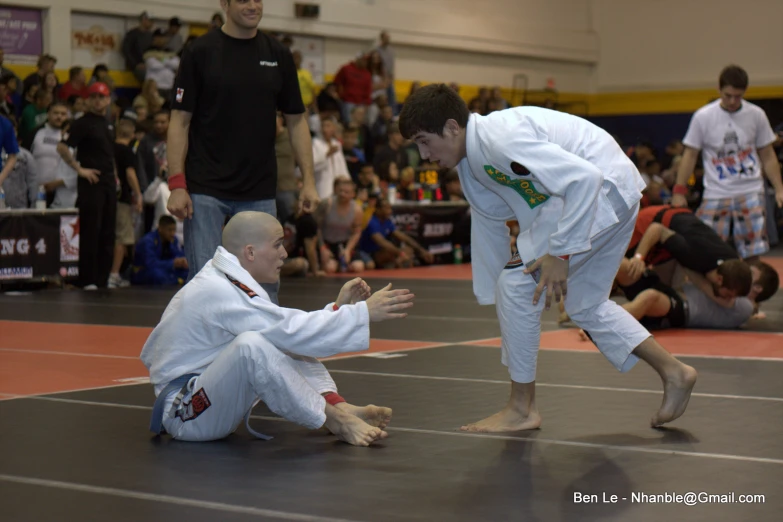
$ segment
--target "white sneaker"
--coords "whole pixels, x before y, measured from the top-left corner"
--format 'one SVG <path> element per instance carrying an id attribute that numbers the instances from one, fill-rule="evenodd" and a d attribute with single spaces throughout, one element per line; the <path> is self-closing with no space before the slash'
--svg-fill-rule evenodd
<path id="1" fill-rule="evenodd" d="M 97 285 L 93 284 L 92 284 L 84 287 L 83 290 L 88 291 L 95 291 L 98 289 Z"/>
<path id="2" fill-rule="evenodd" d="M 130 282 L 121 278 L 120 274 L 111 274 L 109 278 L 107 286 L 111 289 L 118 288 L 124 288 L 130 286 Z"/>

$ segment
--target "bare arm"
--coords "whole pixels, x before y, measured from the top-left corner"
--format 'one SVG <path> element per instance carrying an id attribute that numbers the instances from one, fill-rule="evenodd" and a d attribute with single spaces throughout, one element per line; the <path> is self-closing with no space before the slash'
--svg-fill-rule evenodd
<path id="1" fill-rule="evenodd" d="M 703 293 L 719 305 L 726 308 L 733 308 L 735 301 L 735 299 L 722 298 L 715 295 L 714 290 L 711 283 L 707 280 L 705 276 L 692 270 L 686 268 L 685 271 L 689 280 Z"/>
<path id="2" fill-rule="evenodd" d="M 171 112 L 170 122 L 167 139 L 167 160 L 169 168 L 169 173 L 173 174 L 184 173 L 184 168 L 185 160 L 188 148 L 188 136 L 189 128 L 193 113 L 177 110 Z"/>
<path id="3" fill-rule="evenodd" d="M 693 173 L 698 159 L 699 150 L 686 146 L 680 162 L 675 183 L 681 185 L 687 185 L 688 180 Z"/>
<path id="4" fill-rule="evenodd" d="M 424 250 L 422 246 L 415 240 L 405 233 L 396 230 L 391 234 L 400 241 L 405 243 L 412 247 L 415 250 L 419 252 L 423 252 Z"/>
<path id="5" fill-rule="evenodd" d="M 392 251 L 397 254 L 399 254 L 403 251 L 395 245 L 384 237 L 381 233 L 376 233 L 371 236 L 374 242 L 383 249 Z"/>
<path id="6" fill-rule="evenodd" d="M 676 233 L 659 223 L 652 223 L 645 232 L 636 249 L 635 254 L 641 255 L 644 260 L 654 246 L 659 243 L 663 243 L 673 236 Z"/>
<path id="7" fill-rule="evenodd" d="M 286 123 L 289 130 L 289 136 L 296 162 L 299 167 L 302 177 L 303 186 L 300 195 L 300 204 L 302 209 L 307 212 L 314 211 L 318 203 L 318 196 L 315 183 L 313 153 L 313 147 L 309 127 L 307 123 L 306 115 L 304 114 L 285 114 Z"/>
<path id="8" fill-rule="evenodd" d="M 356 208 L 354 214 L 354 220 L 352 224 L 352 232 L 350 237 L 346 244 L 346 250 L 352 252 L 355 250 L 356 246 L 360 240 L 362 232 L 362 218 L 363 220 L 362 210 L 360 205 L 356 204 Z"/>
<path id="9" fill-rule="evenodd" d="M 313 274 L 317 274 L 320 270 L 320 265 L 318 257 L 318 237 L 308 238 L 303 241 L 305 250 L 305 254 L 309 264 L 310 272 Z"/>
<path id="10" fill-rule="evenodd" d="M 774 151 L 772 144 L 770 144 L 758 151 L 763 167 L 764 172 L 767 177 L 775 189 L 778 206 L 783 206 L 783 182 L 781 179 L 781 174 L 780 165 Z"/>

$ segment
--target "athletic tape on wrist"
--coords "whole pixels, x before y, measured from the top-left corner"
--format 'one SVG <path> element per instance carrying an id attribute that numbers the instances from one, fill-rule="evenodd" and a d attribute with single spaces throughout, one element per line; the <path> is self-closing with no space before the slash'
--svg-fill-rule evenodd
<path id="1" fill-rule="evenodd" d="M 170 190 L 183 189 L 187 190 L 186 178 L 184 173 L 180 173 L 172 175 L 168 178 L 167 182 Z"/>
<path id="2" fill-rule="evenodd" d="M 326 394 L 325 393 L 324 397 L 327 403 L 334 406 L 340 403 L 346 402 L 344 398 L 335 392 L 330 392 Z"/>

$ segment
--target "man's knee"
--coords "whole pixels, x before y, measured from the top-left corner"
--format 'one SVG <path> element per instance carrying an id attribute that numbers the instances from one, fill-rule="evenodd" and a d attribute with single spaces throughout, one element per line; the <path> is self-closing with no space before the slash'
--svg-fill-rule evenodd
<path id="1" fill-rule="evenodd" d="M 578 307 L 569 304 L 569 300 L 565 299 L 565 308 L 566 312 L 570 318 L 575 324 L 579 325 L 586 322 L 591 318 L 599 316 L 605 312 L 608 306 L 613 306 L 614 302 L 609 300 L 590 307 Z"/>
<path id="2" fill-rule="evenodd" d="M 284 354 L 257 332 L 245 332 L 238 335 L 235 339 L 233 343 L 240 356 L 245 359 L 255 361 L 265 365 L 268 365 L 278 359 L 285 356 Z"/>

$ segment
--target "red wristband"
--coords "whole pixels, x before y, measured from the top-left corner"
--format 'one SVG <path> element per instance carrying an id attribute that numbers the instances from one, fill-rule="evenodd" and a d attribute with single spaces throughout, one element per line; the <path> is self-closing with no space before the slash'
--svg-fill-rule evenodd
<path id="1" fill-rule="evenodd" d="M 568 261 L 570 257 L 570 255 L 565 255 L 563 256 L 557 256 L 559 259 Z"/>
<path id="2" fill-rule="evenodd" d="M 672 192 L 673 194 L 686 195 L 688 194 L 688 190 L 687 186 L 679 184 L 675 184 L 673 187 Z"/>
<path id="3" fill-rule="evenodd" d="M 339 306 L 335 303 L 333 306 L 333 311 L 337 311 L 339 308 Z"/>
<path id="4" fill-rule="evenodd" d="M 186 178 L 184 173 L 179 173 L 169 176 L 167 182 L 170 190 L 183 189 L 187 190 Z"/>
<path id="5" fill-rule="evenodd" d="M 340 403 L 346 402 L 344 398 L 335 392 L 330 392 L 326 394 L 325 393 L 324 397 L 327 403 L 334 406 Z"/>

